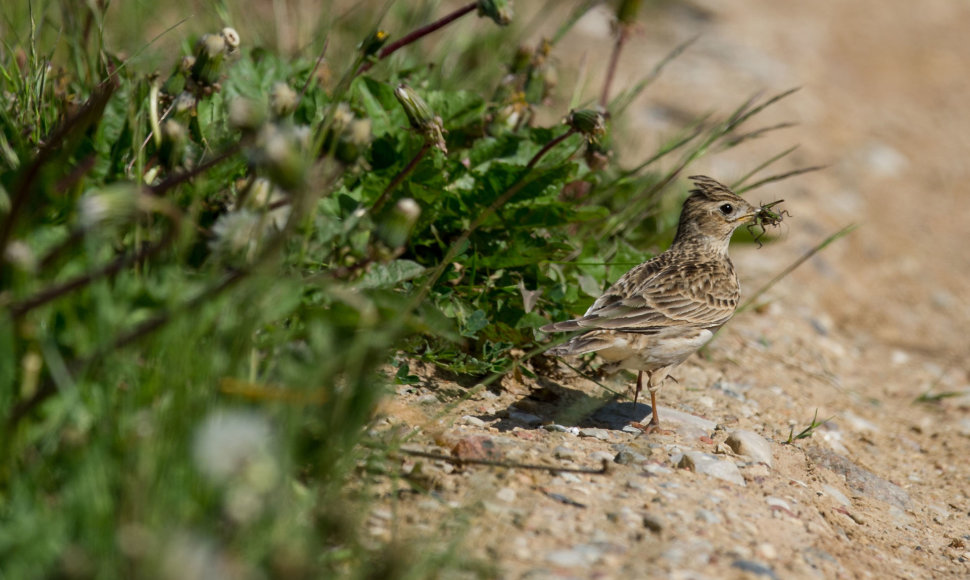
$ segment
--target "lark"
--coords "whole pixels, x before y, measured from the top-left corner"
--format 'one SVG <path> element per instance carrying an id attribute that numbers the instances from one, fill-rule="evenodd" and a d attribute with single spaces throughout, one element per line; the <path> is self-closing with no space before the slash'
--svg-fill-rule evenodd
<path id="1" fill-rule="evenodd" d="M 581 332 L 549 353 L 560 356 L 595 352 L 608 363 L 607 372 L 625 369 L 638 371 L 634 406 L 643 387 L 643 374 L 647 374 L 647 386 L 651 397 L 652 417 L 647 429 L 658 429 L 659 423 L 656 395 L 671 371 L 711 339 L 716 331 L 734 315 L 740 296 L 740 285 L 728 252 L 730 239 L 735 229 L 751 221 L 760 211 L 717 181 L 707 176 L 692 176 L 696 186 L 684 202 L 676 235 L 669 249 L 626 273 L 598 298 L 581 318 L 541 326 L 543 332 Z"/>

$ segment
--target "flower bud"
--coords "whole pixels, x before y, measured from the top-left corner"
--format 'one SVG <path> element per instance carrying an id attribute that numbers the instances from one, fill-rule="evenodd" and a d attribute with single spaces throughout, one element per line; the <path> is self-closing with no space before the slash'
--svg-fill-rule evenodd
<path id="1" fill-rule="evenodd" d="M 477 5 L 479 17 L 487 16 L 499 25 L 504 26 L 509 24 L 513 16 L 512 0 L 478 0 Z"/>
<path id="2" fill-rule="evenodd" d="M 339 161 L 348 165 L 355 163 L 372 140 L 372 128 L 370 119 L 357 119 L 348 105 L 340 103 L 335 110 L 334 116 L 323 142 L 323 151 L 327 154 L 331 154 Z"/>
<path id="3" fill-rule="evenodd" d="M 38 263 L 37 258 L 29 245 L 23 241 L 17 240 L 12 240 L 7 243 L 3 256 L 6 262 L 15 267 L 23 271 L 32 273 L 36 272 Z"/>
<path id="4" fill-rule="evenodd" d="M 641 0 L 621 0 L 617 10 L 617 21 L 622 24 L 630 24 L 636 20 L 641 4 Z"/>
<path id="5" fill-rule="evenodd" d="M 139 192 L 137 187 L 131 183 L 119 182 L 94 191 L 90 191 L 79 199 L 79 220 L 83 228 L 91 228 L 122 224 L 131 220 L 137 213 L 139 206 Z"/>
<path id="6" fill-rule="evenodd" d="M 164 166 L 169 169 L 179 166 L 183 159 L 188 139 L 188 132 L 184 125 L 172 119 L 167 119 L 161 126 L 161 143 L 159 149 L 159 158 Z"/>
<path id="7" fill-rule="evenodd" d="M 273 184 L 270 180 L 261 177 L 254 180 L 245 203 L 245 207 L 258 211 L 264 212 L 268 223 L 278 231 L 283 231 L 291 212 L 288 195 Z"/>
<path id="8" fill-rule="evenodd" d="M 237 31 L 233 28 L 229 27 L 225 27 L 220 31 L 220 35 L 225 42 L 227 54 L 233 54 L 238 50 L 241 40 Z"/>
<path id="9" fill-rule="evenodd" d="M 362 41 L 358 46 L 358 49 L 365 58 L 372 56 L 377 53 L 387 41 L 390 35 L 385 31 L 381 30 L 376 30 Z"/>
<path id="10" fill-rule="evenodd" d="M 301 136 L 299 132 L 291 128 L 283 128 L 269 123 L 261 129 L 254 148 L 251 153 L 251 161 L 256 165 L 265 169 L 267 176 L 277 185 L 284 190 L 291 191 L 302 186 L 305 181 L 307 164 L 304 154 L 305 147 L 301 146 Z"/>
<path id="11" fill-rule="evenodd" d="M 267 113 L 265 104 L 260 102 L 244 98 L 237 98 L 229 103 L 228 121 L 230 126 L 236 129 L 246 132 L 254 132 L 264 125 L 267 117 Z"/>
<path id="12" fill-rule="evenodd" d="M 202 37 L 197 44 L 195 59 L 191 73 L 194 80 L 203 85 L 213 85 L 219 80 L 222 70 L 224 54 L 226 47 L 226 40 L 220 35 L 209 34 Z"/>
<path id="13" fill-rule="evenodd" d="M 402 198 L 395 205 L 383 218 L 377 229 L 377 236 L 389 247 L 395 249 L 403 247 L 406 243 L 415 224 L 420 216 L 421 210 L 419 205 L 412 198 Z"/>
<path id="14" fill-rule="evenodd" d="M 436 116 L 427 104 L 413 89 L 403 83 L 395 89 L 394 94 L 403 107 L 412 127 L 422 133 L 430 144 L 447 154 L 447 150 L 443 134 L 443 123 L 440 117 Z"/>
<path id="15" fill-rule="evenodd" d="M 584 135 L 587 141 L 591 143 L 597 142 L 605 135 L 607 131 L 605 114 L 600 110 L 583 109 L 581 110 L 572 110 L 564 121 L 564 123 L 576 131 Z"/>
<path id="16" fill-rule="evenodd" d="M 216 258 L 229 265 L 236 266 L 250 263 L 254 257 L 265 229 L 262 217 L 253 211 L 243 209 L 221 215 L 212 227 L 213 237 L 209 244 L 210 249 Z"/>
<path id="17" fill-rule="evenodd" d="M 270 94 L 270 109 L 275 117 L 280 118 L 288 116 L 294 112 L 299 103 L 299 98 L 296 92 L 288 85 L 282 82 L 278 82 L 273 85 Z"/>
<path id="18" fill-rule="evenodd" d="M 173 104 L 173 111 L 175 115 L 182 115 L 195 110 L 197 99 L 193 94 L 187 91 L 183 91 L 177 95 Z"/>

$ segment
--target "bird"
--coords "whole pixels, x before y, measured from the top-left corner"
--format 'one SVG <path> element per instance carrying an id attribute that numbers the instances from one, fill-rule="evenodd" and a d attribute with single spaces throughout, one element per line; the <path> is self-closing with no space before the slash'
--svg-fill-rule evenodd
<path id="1" fill-rule="evenodd" d="M 760 210 L 714 179 L 699 175 L 690 177 L 695 186 L 683 204 L 675 237 L 667 250 L 626 272 L 599 297 L 580 318 L 547 324 L 539 329 L 544 333 L 575 332 L 579 334 L 546 352 L 555 356 L 571 356 L 594 352 L 608 363 L 604 368 L 608 372 L 626 369 L 638 371 L 634 406 L 643 387 L 643 374 L 647 373 L 647 385 L 651 398 L 652 416 L 646 430 L 652 431 L 660 428 L 656 396 L 671 371 L 710 340 L 714 335 L 734 314 L 740 298 L 740 284 L 728 252 L 729 243 L 735 229 L 753 220 Z"/>

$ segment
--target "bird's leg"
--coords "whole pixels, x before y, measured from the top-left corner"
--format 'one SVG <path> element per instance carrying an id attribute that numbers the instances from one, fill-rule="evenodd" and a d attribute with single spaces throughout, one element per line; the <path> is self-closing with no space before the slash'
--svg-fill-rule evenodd
<path id="1" fill-rule="evenodd" d="M 642 389 L 642 381 L 643 371 L 638 371 L 638 376 L 637 381 L 634 398 L 634 410 L 638 400 L 638 396 Z"/>
<path id="2" fill-rule="evenodd" d="M 648 389 L 651 397 L 651 409 L 652 413 L 650 421 L 644 427 L 638 424 L 634 425 L 641 428 L 644 433 L 672 434 L 674 432 L 660 428 L 657 400 L 657 391 L 661 388 L 667 375 L 655 375 L 656 372 L 666 373 L 666 369 L 659 369 L 649 373 Z M 654 384 L 655 377 L 660 377 L 658 384 Z"/>

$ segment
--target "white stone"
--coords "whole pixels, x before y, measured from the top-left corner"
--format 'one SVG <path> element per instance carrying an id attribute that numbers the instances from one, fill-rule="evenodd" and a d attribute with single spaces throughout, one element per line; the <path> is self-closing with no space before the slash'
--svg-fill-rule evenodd
<path id="1" fill-rule="evenodd" d="M 765 439 L 759 435 L 753 432 L 744 430 L 737 430 L 730 433 L 725 442 L 733 451 L 739 455 L 746 456 L 757 462 L 763 463 L 771 467 L 773 463 L 773 457 L 770 443 Z"/>
<path id="2" fill-rule="evenodd" d="M 745 482 L 738 468 L 733 461 L 720 459 L 715 455 L 694 451 L 690 451 L 683 454 L 678 466 L 690 469 L 696 473 L 701 473 L 739 485 L 744 486 Z"/>

